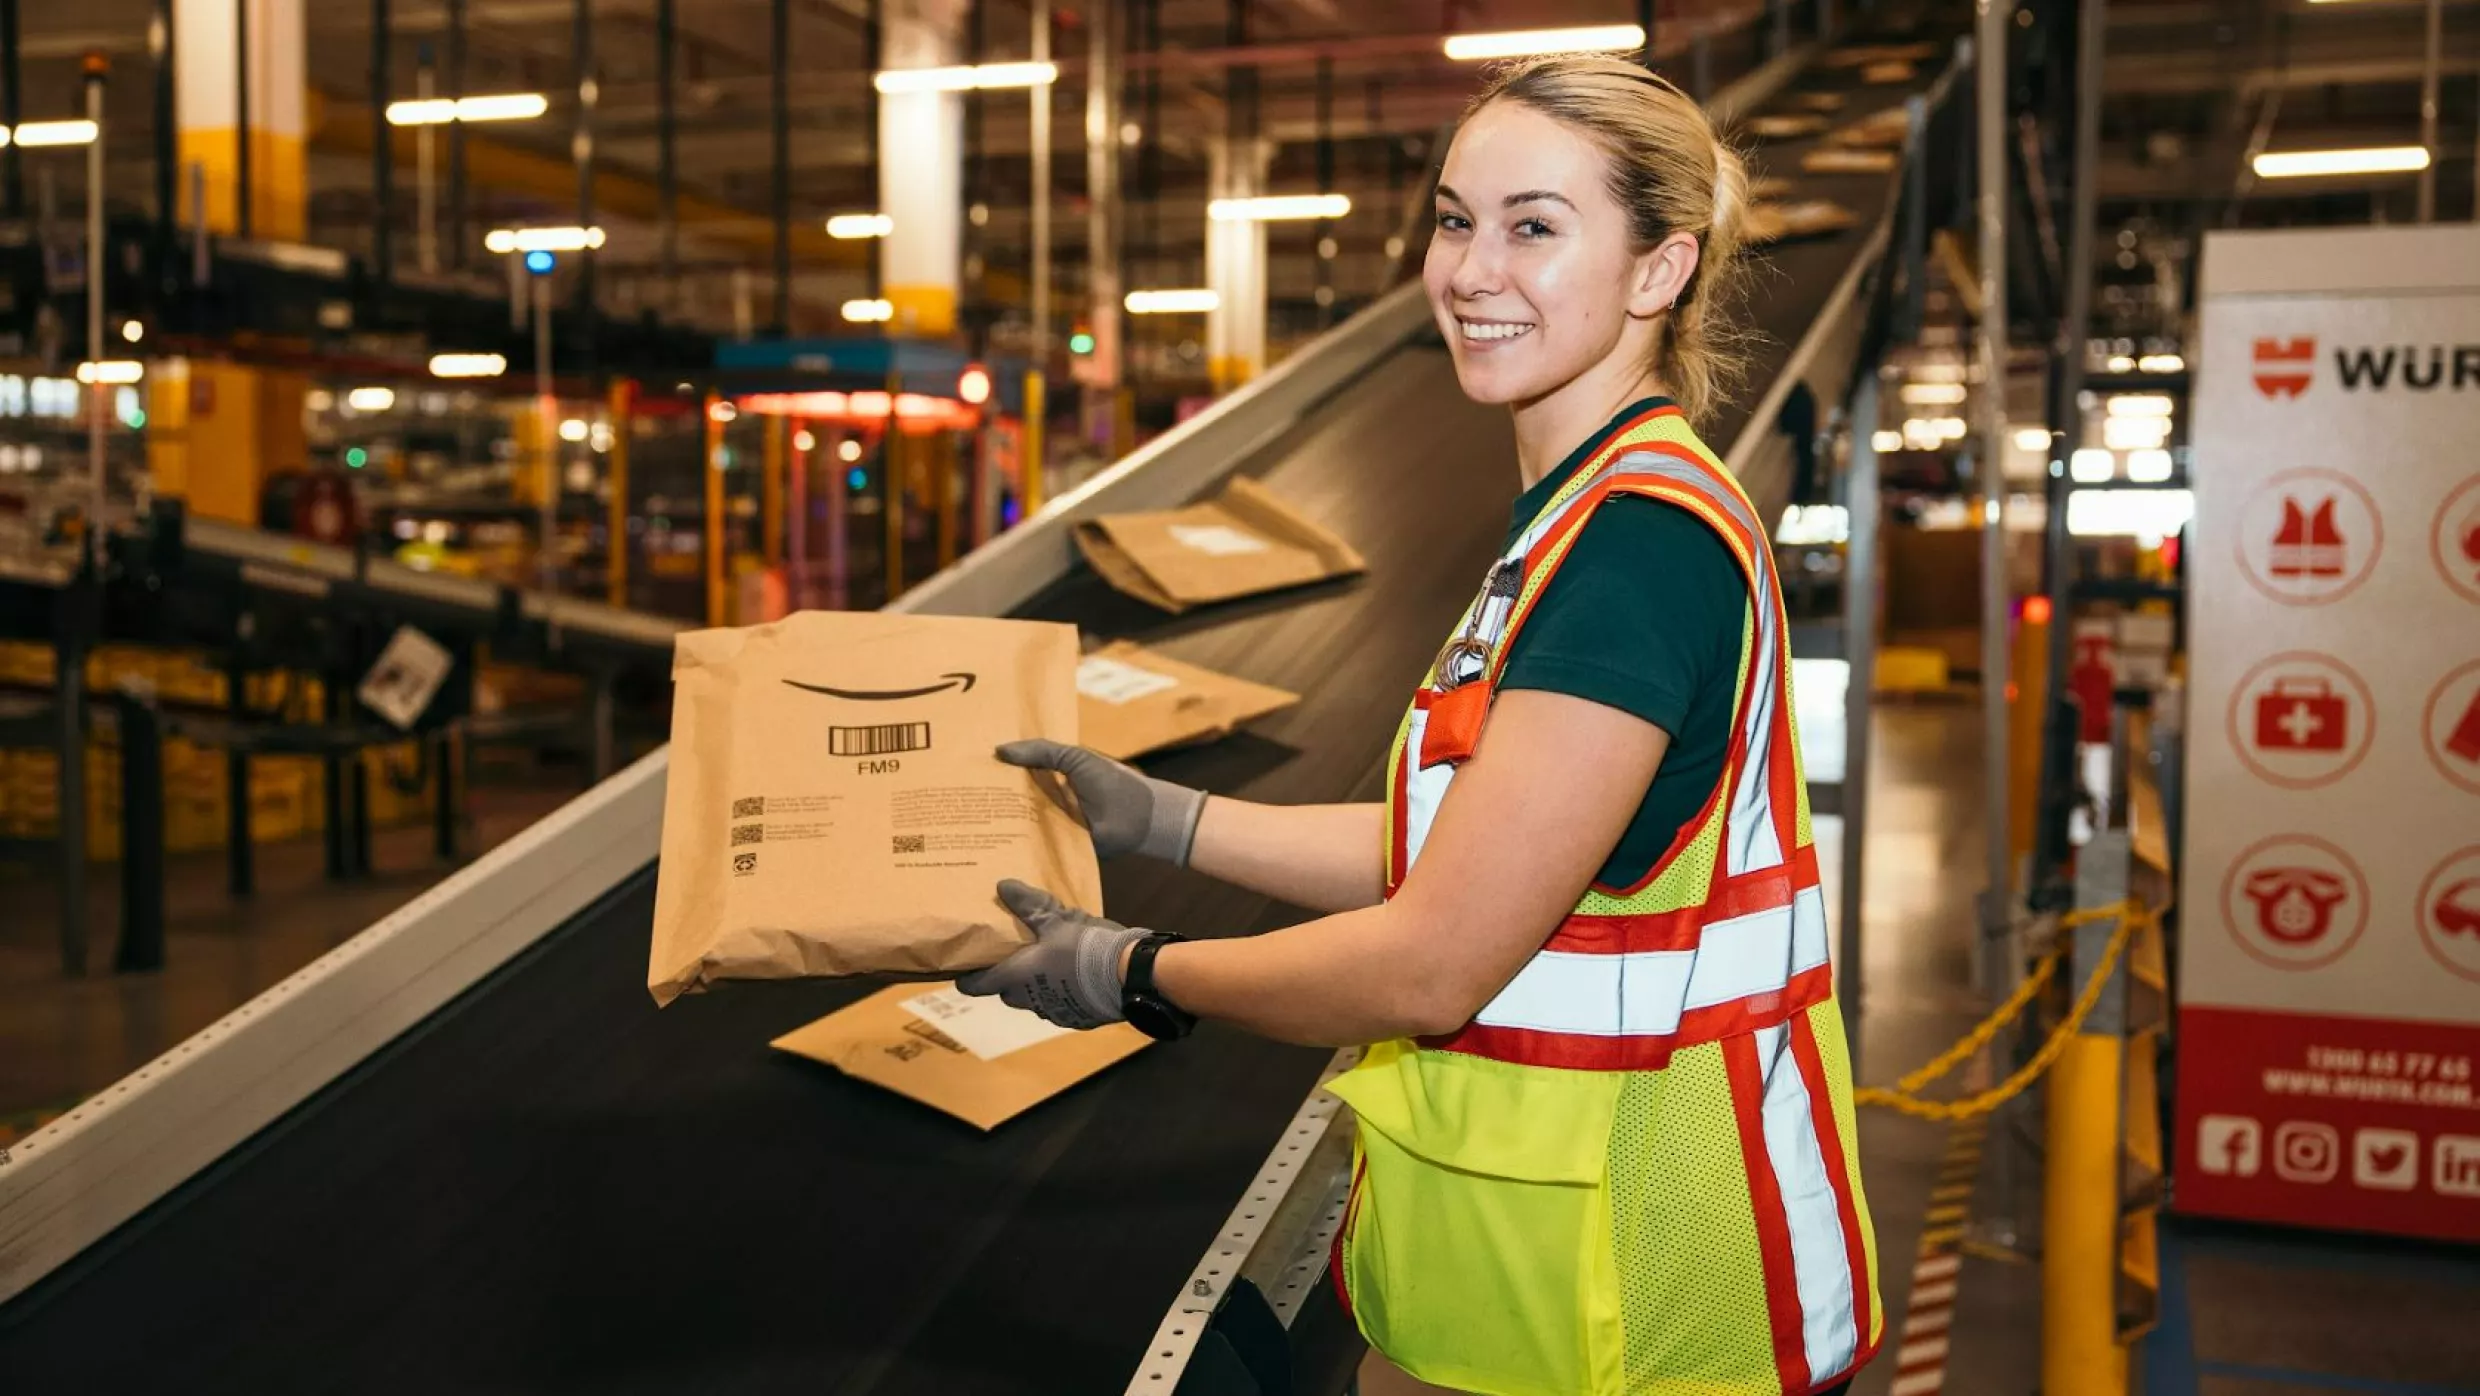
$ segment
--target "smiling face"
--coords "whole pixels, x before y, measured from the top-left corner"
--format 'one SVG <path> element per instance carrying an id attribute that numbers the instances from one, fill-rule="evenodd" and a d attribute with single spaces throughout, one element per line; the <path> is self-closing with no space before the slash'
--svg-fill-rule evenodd
<path id="1" fill-rule="evenodd" d="M 1437 225 L 1425 259 L 1425 285 L 1438 325 L 1451 346 L 1461 387 L 1476 402 L 1524 406 L 1573 389 L 1604 402 L 1599 411 L 1615 410 L 1648 374 L 1656 323 L 1695 267 L 1695 240 L 1675 236 L 1650 249 L 1637 247 L 1627 212 L 1610 193 L 1607 157 L 1591 141 L 1552 118 L 1516 101 L 1492 101 L 1464 123 L 1448 151 L 1437 196 Z"/>

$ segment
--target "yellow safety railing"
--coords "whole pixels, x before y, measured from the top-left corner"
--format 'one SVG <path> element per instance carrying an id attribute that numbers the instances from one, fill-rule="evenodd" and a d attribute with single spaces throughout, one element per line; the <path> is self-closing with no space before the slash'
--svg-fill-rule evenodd
<path id="1" fill-rule="evenodd" d="M 2011 996 L 1949 1049 L 1900 1079 L 1893 1088 L 1863 1088 L 1854 1091 L 1855 1104 L 1889 1109 L 1929 1121 L 1953 1121 L 1988 1114 L 2023 1092 L 2055 1063 L 2105 993 L 2121 954 L 2140 929 L 2156 922 L 2160 911 L 2131 900 L 2069 913 L 2058 920 L 2059 943 L 2028 973 Z M 1997 1085 L 1957 1100 L 1933 1100 L 1918 1096 L 1918 1091 L 1974 1057 L 2034 1001 L 2072 953 L 2075 926 L 2112 919 L 2120 922 L 2069 1011 L 2029 1060 Z"/>

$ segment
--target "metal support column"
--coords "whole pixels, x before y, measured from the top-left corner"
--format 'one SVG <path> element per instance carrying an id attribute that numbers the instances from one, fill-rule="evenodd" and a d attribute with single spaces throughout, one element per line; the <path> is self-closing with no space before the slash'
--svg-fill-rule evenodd
<path id="1" fill-rule="evenodd" d="M 667 308 L 678 309 L 678 185 L 676 147 L 676 0 L 658 0 L 655 11 L 657 94 L 657 173 L 659 212 L 660 267 Z"/>
<path id="2" fill-rule="evenodd" d="M 1100 0 L 1087 6 L 1088 51 L 1085 123 L 1088 186 L 1088 317 L 1095 346 L 1089 360 L 1090 377 L 1084 394 L 1086 439 L 1102 441 L 1105 460 L 1115 460 L 1130 444 L 1118 439 L 1117 395 L 1121 386 L 1125 349 L 1121 302 L 1120 230 L 1122 215 L 1120 181 L 1119 96 L 1121 77 L 1119 25 L 1124 7 L 1118 0 Z"/>
<path id="3" fill-rule="evenodd" d="M 1029 89 L 1031 214 L 1029 370 L 1025 386 L 1023 447 L 1021 456 L 1020 517 L 1028 517 L 1041 507 L 1044 497 L 1043 476 L 1047 414 L 1046 383 L 1051 341 L 1051 277 L 1052 87 L 1037 83 Z M 1050 0 L 1033 0 L 1031 19 L 1031 59 L 1038 64 L 1050 62 L 1052 18 Z"/>
<path id="4" fill-rule="evenodd" d="M 373 203 L 372 226 L 372 276 L 376 306 L 384 307 L 392 280 L 393 226 L 393 141 L 386 111 L 392 97 L 390 0 L 371 0 L 372 9 L 369 89 L 371 94 Z M 237 8 L 246 8 L 247 0 L 241 0 Z"/>
<path id="5" fill-rule="evenodd" d="M 90 625 L 95 621 L 99 562 L 83 561 L 71 583 L 59 595 L 55 639 L 55 746 L 58 762 L 57 845 L 62 877 L 59 937 L 63 974 L 74 979 L 86 973 L 88 889 L 86 754 L 86 666 Z"/>
<path id="6" fill-rule="evenodd" d="M 889 409 L 882 426 L 881 448 L 882 538 L 884 585 L 882 605 L 893 603 L 905 590 L 905 501 L 904 478 L 910 466 L 911 449 L 901 433 L 894 406 L 897 395 L 895 375 L 891 374 L 888 392 Z"/>
<path id="7" fill-rule="evenodd" d="M 153 252 L 155 263 L 150 280 L 157 296 L 168 283 L 174 262 L 179 208 L 175 66 L 177 57 L 172 0 L 155 0 L 149 23 L 148 44 L 153 66 L 152 115 L 153 122 L 154 204 Z"/>
<path id="8" fill-rule="evenodd" d="M 771 204 L 773 223 L 773 268 L 774 272 L 773 333 L 781 338 L 791 334 L 792 288 L 790 142 L 790 118 L 788 82 L 790 37 L 789 0 L 771 0 L 772 38 L 770 60 L 771 139 L 772 143 Z"/>
<path id="9" fill-rule="evenodd" d="M 253 236 L 252 93 L 253 73 L 249 0 L 234 0 L 235 32 L 235 233 L 241 240 Z M 384 106 L 375 106 L 375 112 L 384 145 Z M 203 203 L 199 211 L 202 229 L 206 221 Z M 13 109 L 8 118 L 13 125 L 17 118 Z"/>
<path id="10" fill-rule="evenodd" d="M 577 177 L 577 226 L 594 228 L 596 217 L 595 183 L 596 178 L 595 113 L 599 98 L 599 84 L 596 73 L 592 0 L 575 0 L 572 40 L 577 108 L 573 148 Z M 581 320 L 582 348 L 589 367 L 593 362 L 597 332 L 596 252 L 590 248 L 580 252 L 576 285 L 576 308 Z"/>
<path id="11" fill-rule="evenodd" d="M 1334 189 L 1334 157 L 1332 127 L 1332 86 L 1331 59 L 1321 57 L 1316 64 L 1315 111 L 1317 190 L 1324 194 Z M 1317 308 L 1316 323 L 1321 332 L 1333 324 L 1333 268 L 1334 264 L 1333 223 L 1321 218 L 1316 225 L 1314 297 Z"/>
<path id="12" fill-rule="evenodd" d="M 151 700 L 129 693 L 114 694 L 121 758 L 122 849 L 120 934 L 114 969 L 120 973 L 150 972 L 163 968 L 165 921 L 165 796 L 161 720 Z"/>
<path id="13" fill-rule="evenodd" d="M 342 755 L 330 750 L 322 756 L 323 838 L 326 876 L 331 880 L 343 880 L 349 875 L 350 861 L 347 849 L 347 794 Z M 330 727 L 341 727 L 349 715 L 346 695 L 351 681 L 340 665 L 332 665 L 322 673 L 323 718 Z M 331 641 L 340 647 L 349 644 L 349 640 L 338 636 Z"/>
<path id="14" fill-rule="evenodd" d="M 244 898 L 254 892 L 254 837 L 252 822 L 250 757 L 246 746 L 237 742 L 225 752 L 228 800 L 227 839 L 228 894 Z M 249 665 L 237 657 L 226 668 L 229 714 L 237 725 L 249 718 L 248 695 Z"/>
<path id="15" fill-rule="evenodd" d="M 466 139 L 462 120 L 448 125 L 445 182 L 445 217 L 449 267 L 461 270 L 468 264 L 468 197 Z M 466 0 L 447 0 L 445 16 L 443 79 L 445 96 L 452 101 L 466 97 Z"/>
<path id="16" fill-rule="evenodd" d="M 2007 46 L 2014 8 L 2010 0 L 1977 0 L 1974 58 L 1976 82 L 1974 191 L 1980 232 L 1978 276 L 1981 302 L 1977 358 L 1983 367 L 1975 473 L 1981 509 L 1981 673 L 1984 775 L 1985 887 L 1981 900 L 1980 970 L 1984 989 L 1993 1004 L 2009 996 L 2023 971 L 2015 940 L 2012 856 L 2007 810 L 2010 725 L 2005 686 L 2010 670 L 2009 618 L 2004 522 L 2008 340 L 2006 211 L 2007 199 Z M 1998 1116 L 1995 1170 L 2002 1244 L 2014 1240 L 2016 1146 L 2011 1136 L 2011 1109 Z M 1994 1060 L 2007 1062 L 2010 1049 L 1998 1048 Z"/>
<path id="17" fill-rule="evenodd" d="M 2116 1396 L 2129 1390 L 2129 1354 L 2117 1330 L 2125 1166 L 2121 1150 L 2128 1028 L 2127 962 L 2122 955 L 2093 1010 L 2058 1057 L 2043 1093 L 2046 1119 L 2042 1226 L 2041 1389 L 2056 1396 Z M 2110 829 L 2098 833 L 2079 859 L 2073 899 L 2078 910 L 2097 910 L 2128 898 L 2132 878 L 2131 835 L 2114 798 Z M 2104 919 L 2073 928 L 2069 984 L 2079 989 L 2094 977 L 2117 925 Z"/>
<path id="18" fill-rule="evenodd" d="M 2065 304 L 2056 347 L 2049 424 L 2052 435 L 2046 493 L 2044 582 L 2051 618 L 2047 633 L 2047 691 L 2040 696 L 2045 735 L 2031 869 L 2031 886 L 2037 894 L 2055 879 L 2063 843 L 2067 792 L 2075 780 L 2071 711 L 2060 701 L 2069 670 L 2072 623 L 2073 542 L 2066 526 L 2071 483 L 2065 464 L 2078 443 L 2091 317 L 2103 61 L 2106 40 L 2107 0 L 2080 0 L 2076 57 L 2076 108 L 2074 118 Z"/>
<path id="19" fill-rule="evenodd" d="M 1862 379 L 1850 406 L 1844 498 L 1848 528 L 1843 586 L 1844 654 L 1847 666 L 1845 705 L 1845 761 L 1840 795 L 1841 833 L 1838 921 L 1837 983 L 1846 1027 L 1851 1070 L 1856 1078 L 1860 1071 L 1864 1003 L 1863 952 L 1864 878 L 1874 678 L 1877 647 L 1877 542 L 1882 510 L 1874 431 L 1879 418 L 1879 382 L 1873 372 Z"/>
<path id="20" fill-rule="evenodd" d="M 1656 69 L 1656 0 L 1638 0 L 1636 7 L 1637 23 L 1643 35 L 1642 44 L 1642 62 L 1648 70 Z"/>
<path id="21" fill-rule="evenodd" d="M 608 671 L 598 671 L 592 679 L 589 719 L 592 783 L 599 784 L 616 771 L 616 710 L 613 675 Z"/>
<path id="22" fill-rule="evenodd" d="M 416 225 L 417 268 L 426 276 L 435 275 L 439 268 L 437 214 L 436 136 L 433 122 L 416 127 L 417 216 Z M 436 99 L 437 76 L 428 42 L 417 44 L 416 85 L 416 100 L 428 101 Z M 452 128 L 462 125 L 462 121 L 446 123 Z"/>
<path id="23" fill-rule="evenodd" d="M 2436 221 L 2435 198 L 2438 145 L 2440 68 L 2442 44 L 2442 0 L 2426 0 L 2425 36 L 2421 91 L 2421 144 L 2431 157 L 2418 174 L 2417 219 L 2424 223 Z"/>
<path id="24" fill-rule="evenodd" d="M 21 120 L 22 71 L 18 0 L 0 0 L 0 122 L 13 131 Z M 0 147 L 0 192 L 4 192 L 6 214 L 11 218 L 21 218 L 25 212 L 25 193 L 20 148 L 13 140 L 7 147 Z"/>
<path id="25" fill-rule="evenodd" d="M 444 727 L 430 736 L 428 747 L 435 772 L 433 814 L 434 856 L 443 861 L 453 861 L 457 855 L 457 803 L 461 786 L 456 755 L 459 741 L 455 726 Z"/>
<path id="26" fill-rule="evenodd" d="M 109 256 L 105 226 L 105 178 L 104 157 L 107 141 L 104 56 L 89 53 L 83 63 L 84 111 L 98 133 L 86 148 L 85 327 L 85 356 L 98 365 L 106 358 L 104 333 L 106 284 L 105 269 Z M 104 533 L 109 497 L 106 427 L 114 390 L 99 374 L 87 390 L 89 498 L 83 544 L 99 578 L 105 564 Z"/>

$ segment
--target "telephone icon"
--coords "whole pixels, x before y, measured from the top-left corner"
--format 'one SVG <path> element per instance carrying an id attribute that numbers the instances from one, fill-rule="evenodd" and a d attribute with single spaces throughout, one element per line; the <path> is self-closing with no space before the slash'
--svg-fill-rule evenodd
<path id="1" fill-rule="evenodd" d="M 2258 928 L 2268 938 L 2287 945 L 2305 945 L 2320 939 L 2331 930 L 2334 909 L 2349 897 L 2348 885 L 2340 875 L 2310 867 L 2271 867 L 2251 872 L 2242 883 L 2241 893 L 2254 904 Z"/>

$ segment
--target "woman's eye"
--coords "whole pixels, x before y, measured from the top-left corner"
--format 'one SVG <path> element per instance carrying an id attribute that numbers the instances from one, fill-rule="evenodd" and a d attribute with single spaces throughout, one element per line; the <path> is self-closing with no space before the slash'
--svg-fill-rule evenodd
<path id="1" fill-rule="evenodd" d="M 1448 231 L 1464 231 L 1470 224 L 1460 215 L 1441 211 L 1437 216 L 1437 225 L 1440 229 Z"/>
<path id="2" fill-rule="evenodd" d="M 1541 220 L 1535 219 L 1527 219 L 1517 223 L 1517 230 L 1520 236 L 1530 239 L 1546 238 L 1553 235 L 1553 229 Z"/>

